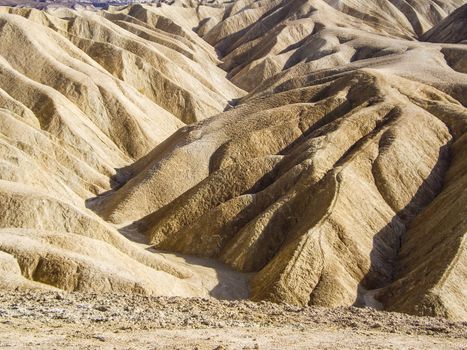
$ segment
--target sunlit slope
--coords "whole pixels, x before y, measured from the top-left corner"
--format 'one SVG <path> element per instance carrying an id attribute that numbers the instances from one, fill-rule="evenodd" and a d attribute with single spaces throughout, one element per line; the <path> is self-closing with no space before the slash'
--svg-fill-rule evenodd
<path id="1" fill-rule="evenodd" d="M 2 265 L 8 273 L 4 275 L 2 285 L 34 287 L 52 286 L 66 290 L 132 292 L 190 296 L 205 295 L 209 292 L 196 278 L 192 272 L 135 246 L 110 225 L 86 208 L 85 200 L 111 189 L 116 171 L 143 156 L 187 122 L 191 122 L 222 111 L 231 99 L 243 93 L 226 79 L 223 71 L 216 67 L 217 59 L 212 48 L 189 30 L 181 28 L 168 18 L 137 5 L 121 11 L 109 12 L 72 11 L 68 9 L 57 9 L 43 12 L 34 9 L 0 8 L 0 196 Z"/>
<path id="2" fill-rule="evenodd" d="M 258 83 L 300 62 L 311 62 L 313 69 L 328 68 L 371 57 L 386 55 L 403 50 L 411 42 L 386 44 L 388 38 L 414 41 L 458 7 L 465 3 L 461 0 L 443 1 L 393 1 L 389 0 L 369 1 L 352 1 L 299 0 L 287 1 L 280 0 L 268 1 L 241 0 L 234 3 L 221 21 L 202 37 L 217 48 L 223 57 L 222 67 L 228 71 L 231 78 L 237 85 L 249 91 L 256 87 Z"/>

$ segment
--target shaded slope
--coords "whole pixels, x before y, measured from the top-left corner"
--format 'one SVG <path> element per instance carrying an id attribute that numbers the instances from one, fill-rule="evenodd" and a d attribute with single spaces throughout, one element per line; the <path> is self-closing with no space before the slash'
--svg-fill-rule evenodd
<path id="1" fill-rule="evenodd" d="M 422 40 L 432 42 L 457 43 L 466 43 L 467 39 L 467 3 L 465 5 L 459 8 L 446 18 L 428 31 L 422 36 Z"/>
<path id="2" fill-rule="evenodd" d="M 467 276 L 466 266 L 466 210 L 467 180 L 465 160 L 466 156 L 466 133 L 452 145 L 453 156 L 450 168 L 446 175 L 444 189 L 439 195 L 411 224 L 402 245 L 398 260 L 396 272 L 396 282 L 383 292 L 382 298 L 390 310 L 403 311 L 425 315 L 438 315 L 450 318 L 465 319 L 465 314 L 467 297 L 465 286 L 465 280 Z"/>

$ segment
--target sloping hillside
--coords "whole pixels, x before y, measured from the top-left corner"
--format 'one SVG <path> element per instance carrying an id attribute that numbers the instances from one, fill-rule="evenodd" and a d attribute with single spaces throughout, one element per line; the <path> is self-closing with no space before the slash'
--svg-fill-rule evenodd
<path id="1" fill-rule="evenodd" d="M 240 0 L 224 6 L 180 5 L 110 7 L 108 11 L 59 9 L 0 8 L 0 148 L 0 245 L 2 270 L 9 271 L 0 283 L 5 287 L 61 288 L 65 290 L 197 296 L 246 297 L 243 283 L 249 280 L 249 298 L 301 305 L 339 306 L 362 305 L 407 313 L 466 319 L 467 144 L 467 48 L 458 26 L 463 1 L 325 1 L 319 0 L 265 1 Z M 184 261 L 160 252 L 185 255 Z"/>

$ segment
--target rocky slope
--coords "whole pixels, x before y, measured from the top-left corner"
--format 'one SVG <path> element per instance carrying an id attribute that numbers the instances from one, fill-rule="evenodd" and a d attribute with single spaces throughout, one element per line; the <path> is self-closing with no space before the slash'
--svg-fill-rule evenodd
<path id="1" fill-rule="evenodd" d="M 224 7 L 132 6 L 99 12 L 62 9 L 44 11 L 1 7 L 0 28 L 1 41 L 0 110 L 2 121 L 0 246 L 4 285 L 86 291 L 109 291 L 180 295 L 215 295 L 215 289 L 226 289 L 226 281 L 207 279 L 196 267 L 143 247 L 217 260 L 237 271 L 238 279 L 250 279 L 250 298 L 301 305 L 339 306 L 364 305 L 422 315 L 466 319 L 467 145 L 467 48 L 459 31 L 445 29 L 458 24 L 464 1 L 324 1 L 320 0 L 266 1 L 239 0 Z M 230 287 L 238 280 L 229 278 Z"/>

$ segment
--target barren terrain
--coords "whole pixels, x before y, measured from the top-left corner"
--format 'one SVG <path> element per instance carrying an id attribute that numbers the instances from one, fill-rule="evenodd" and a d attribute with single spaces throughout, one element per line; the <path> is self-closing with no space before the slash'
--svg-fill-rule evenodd
<path id="1" fill-rule="evenodd" d="M 356 347 L 463 348 L 467 315 L 467 3 L 463 0 L 266 0 L 204 1 L 178 0 L 152 4 L 125 4 L 99 8 L 73 3 L 33 2 L 0 6 L 0 272 L 2 345 L 14 347 L 127 347 L 255 347 L 271 348 Z"/>
<path id="2" fill-rule="evenodd" d="M 378 312 L 369 308 L 342 308 L 334 309 L 271 304 L 266 302 L 258 303 L 239 301 L 221 301 L 203 298 L 153 297 L 92 294 L 34 293 L 15 293 L 0 296 L 0 347 L 20 349 L 175 349 L 316 349 L 464 349 L 467 339 L 466 322 L 451 322 L 438 318 L 416 317 L 393 313 Z"/>

